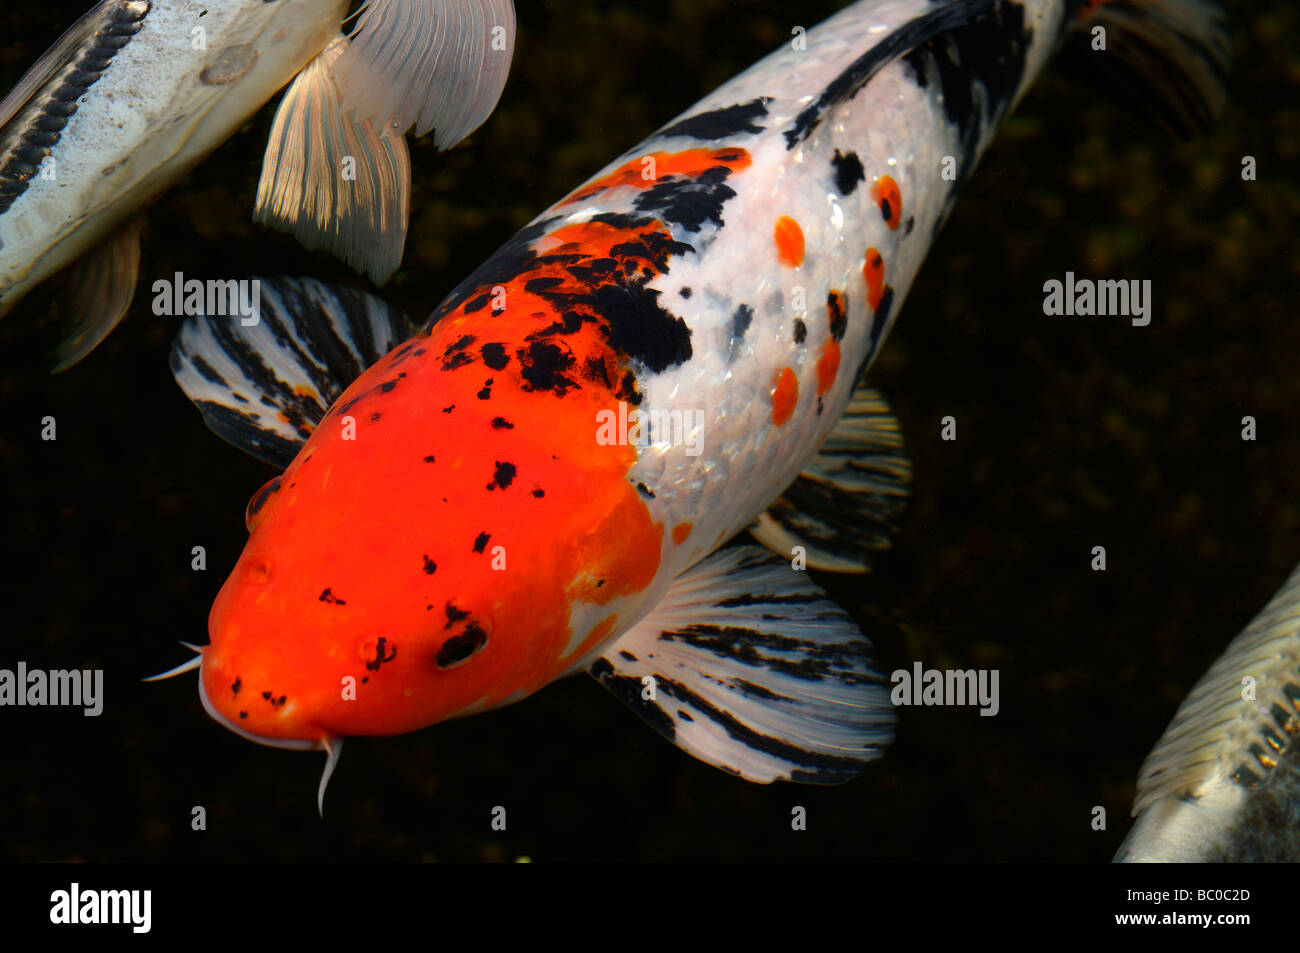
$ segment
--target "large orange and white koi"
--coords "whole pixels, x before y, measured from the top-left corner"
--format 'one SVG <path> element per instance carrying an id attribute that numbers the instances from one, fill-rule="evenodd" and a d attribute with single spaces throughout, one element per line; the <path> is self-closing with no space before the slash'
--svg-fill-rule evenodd
<path id="1" fill-rule="evenodd" d="M 806 33 L 721 88 L 547 210 L 456 288 L 414 336 L 377 299 L 303 280 L 268 283 L 256 328 L 212 316 L 187 322 L 172 355 L 176 377 L 218 433 L 284 468 L 248 505 L 249 543 L 210 612 L 210 644 L 181 669 L 199 668 L 202 703 L 219 722 L 261 744 L 329 750 L 326 779 L 345 736 L 397 734 L 520 700 L 563 675 L 586 670 L 690 755 L 753 781 L 839 782 L 853 777 L 889 743 L 894 715 L 868 640 L 800 568 L 864 572 L 902 510 L 910 475 L 895 423 L 876 394 L 859 387 L 959 187 L 1007 114 L 1073 26 L 1107 25 L 1113 49 L 1140 54 L 1127 65 L 1155 70 L 1169 119 L 1195 123 L 1213 111 L 1223 54 L 1214 6 L 1194 0 L 1083 3 L 1058 0 L 862 0 Z M 768 549 L 721 545 L 747 528 Z"/>

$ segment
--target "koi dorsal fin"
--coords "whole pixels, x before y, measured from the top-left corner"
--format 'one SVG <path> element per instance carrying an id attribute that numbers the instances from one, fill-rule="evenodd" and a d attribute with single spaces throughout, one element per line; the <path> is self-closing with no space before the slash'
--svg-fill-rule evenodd
<path id="1" fill-rule="evenodd" d="M 843 417 L 830 432 L 812 463 L 749 530 L 760 543 L 789 560 L 797 547 L 802 547 L 809 567 L 828 571 L 862 573 L 869 571 L 873 554 L 890 546 L 909 500 L 912 468 L 904 454 L 900 425 L 877 390 L 862 385 L 856 390 Z"/>
<path id="2" fill-rule="evenodd" d="M 173 344 L 170 361 L 174 379 L 200 411 L 210 429 L 239 448 L 281 469 L 288 465 L 333 402 L 355 378 L 416 330 L 403 314 L 374 295 L 309 279 L 275 278 L 249 281 L 256 316 L 197 314 L 186 317 Z"/>
<path id="3" fill-rule="evenodd" d="M 830 602 L 805 572 L 794 571 L 788 562 L 757 547 L 735 547 L 715 554 L 678 577 L 655 610 L 609 648 L 588 671 L 663 735 L 696 758 L 757 783 L 787 780 L 821 784 L 841 783 L 856 776 L 890 743 L 895 717 L 884 678 L 878 673 L 871 644 L 845 612 Z"/>

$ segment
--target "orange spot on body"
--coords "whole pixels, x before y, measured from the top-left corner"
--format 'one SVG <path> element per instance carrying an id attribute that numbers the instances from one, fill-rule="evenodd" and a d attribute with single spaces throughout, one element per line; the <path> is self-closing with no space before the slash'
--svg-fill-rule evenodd
<path id="1" fill-rule="evenodd" d="M 827 340 L 821 357 L 817 363 L 818 383 L 818 396 L 824 395 L 834 383 L 841 359 L 841 349 L 839 343 L 833 337 Z"/>
<path id="2" fill-rule="evenodd" d="M 651 188 L 670 175 L 693 178 L 720 166 L 736 171 L 746 168 L 751 164 L 751 158 L 747 150 L 735 148 L 708 149 L 697 148 L 676 153 L 659 152 L 635 158 L 575 191 L 559 204 L 569 204 L 590 198 L 610 188 L 629 187 L 642 190 Z M 647 178 L 646 172 L 651 168 L 654 174 Z M 645 159 L 653 159 L 653 166 L 647 163 Z"/>
<path id="3" fill-rule="evenodd" d="M 781 216 L 775 223 L 774 236 L 778 252 L 778 256 L 781 263 L 790 267 L 799 267 L 804 260 L 805 246 L 804 236 L 801 228 L 797 222 L 788 216 Z"/>
<path id="4" fill-rule="evenodd" d="M 787 366 L 780 373 L 776 383 L 772 390 L 772 398 L 773 404 L 772 417 L 774 425 L 781 426 L 788 422 L 793 414 L 798 398 L 798 380 L 793 370 Z"/>
<path id="5" fill-rule="evenodd" d="M 902 199 L 899 187 L 892 177 L 885 175 L 876 180 L 872 187 L 872 198 L 880 209 L 883 218 L 892 230 L 896 230 L 901 222 L 902 210 Z"/>
<path id="6" fill-rule="evenodd" d="M 676 524 L 672 530 L 674 542 L 678 546 L 682 545 L 689 536 L 693 528 L 693 523 L 688 521 Z"/>
<path id="7" fill-rule="evenodd" d="M 882 254 L 873 247 L 867 249 L 863 268 L 863 272 L 867 288 L 867 302 L 874 313 L 878 308 L 883 294 L 884 282 L 884 266 Z"/>

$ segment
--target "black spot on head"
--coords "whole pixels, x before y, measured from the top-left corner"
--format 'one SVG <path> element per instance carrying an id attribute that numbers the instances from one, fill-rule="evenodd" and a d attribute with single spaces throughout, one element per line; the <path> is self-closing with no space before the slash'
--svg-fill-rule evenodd
<path id="1" fill-rule="evenodd" d="M 517 355 L 520 361 L 526 390 L 535 391 L 550 391 L 562 398 L 571 388 L 578 387 L 577 383 L 566 375 L 575 362 L 574 355 L 550 340 L 537 340 L 518 350 Z"/>
<path id="2" fill-rule="evenodd" d="M 439 668 L 446 669 L 454 667 L 466 661 L 484 647 L 488 641 L 486 633 L 476 623 L 470 623 L 461 634 L 449 638 L 438 651 L 435 661 Z"/>
<path id="3" fill-rule="evenodd" d="M 796 318 L 794 322 L 794 341 L 801 344 L 805 342 L 807 333 L 807 328 L 805 323 L 802 319 Z"/>
<path id="4" fill-rule="evenodd" d="M 341 606 L 347 603 L 333 594 L 331 588 L 327 587 L 323 591 L 319 597 L 319 601 Z"/>
<path id="5" fill-rule="evenodd" d="M 493 481 L 485 487 L 490 491 L 499 488 L 503 490 L 510 486 L 516 476 L 517 470 L 515 465 L 508 462 L 496 461 Z"/>
<path id="6" fill-rule="evenodd" d="M 240 711 L 239 714 L 239 718 L 242 720 L 247 718 L 247 711 Z"/>
<path id="7" fill-rule="evenodd" d="M 495 429 L 514 429 L 514 425 L 503 417 L 498 416 L 493 419 L 492 426 Z"/>
<path id="8" fill-rule="evenodd" d="M 382 412 L 373 412 L 370 416 L 370 422 L 376 422 L 380 420 L 382 416 Z"/>
<path id="9" fill-rule="evenodd" d="M 491 393 L 491 387 L 494 379 L 490 378 L 485 381 L 483 388 L 477 393 L 477 397 L 481 400 L 485 400 L 490 399 Z"/>
<path id="10" fill-rule="evenodd" d="M 487 543 L 490 539 L 490 534 L 485 531 L 477 535 L 472 551 L 476 553 L 484 553 Z"/>
<path id="11" fill-rule="evenodd" d="M 238 676 L 231 686 L 232 694 L 233 696 L 237 696 L 242 687 L 242 681 Z"/>
<path id="12" fill-rule="evenodd" d="M 384 636 L 377 639 L 376 653 L 374 659 L 365 663 L 366 670 L 374 671 L 378 671 L 383 664 L 392 660 L 396 654 L 396 645 L 390 646 L 388 640 Z"/>
<path id="13" fill-rule="evenodd" d="M 860 159 L 855 152 L 850 151 L 846 154 L 841 154 L 837 148 L 831 160 L 836 186 L 842 195 L 847 196 L 851 194 L 856 190 L 858 183 L 865 180 L 865 172 Z"/>
<path id="14" fill-rule="evenodd" d="M 454 370 L 474 362 L 472 356 L 462 352 L 458 352 L 444 359 L 442 365 L 442 370 L 447 371 Z"/>
<path id="15" fill-rule="evenodd" d="M 456 607 L 453 602 L 448 601 L 445 606 L 445 611 L 447 622 L 444 628 L 449 629 L 454 625 L 466 619 L 470 616 L 470 612 Z"/>
<path id="16" fill-rule="evenodd" d="M 454 353 L 461 352 L 476 340 L 473 335 L 466 334 L 447 347 L 444 352 L 444 356 L 449 356 Z"/>
<path id="17" fill-rule="evenodd" d="M 585 362 L 584 367 L 584 378 L 594 383 L 598 383 L 612 390 L 613 386 L 609 378 L 606 362 L 601 356 L 589 356 Z"/>
<path id="18" fill-rule="evenodd" d="M 423 458 L 423 461 L 427 463 L 436 463 L 435 455 L 428 455 Z"/>
<path id="19" fill-rule="evenodd" d="M 541 498 L 545 496 L 545 492 L 540 488 L 536 488 L 532 490 L 532 495 L 536 498 Z"/>
<path id="20" fill-rule="evenodd" d="M 431 575 L 435 573 L 437 569 L 437 565 L 427 554 L 423 554 L 423 572 Z"/>
<path id="21" fill-rule="evenodd" d="M 449 414 L 454 411 L 455 406 L 454 404 L 443 408 L 441 412 Z"/>
<path id="22" fill-rule="evenodd" d="M 503 344 L 492 342 L 485 345 L 479 350 L 484 362 L 490 369 L 496 371 L 504 370 L 509 361 L 509 357 Z"/>

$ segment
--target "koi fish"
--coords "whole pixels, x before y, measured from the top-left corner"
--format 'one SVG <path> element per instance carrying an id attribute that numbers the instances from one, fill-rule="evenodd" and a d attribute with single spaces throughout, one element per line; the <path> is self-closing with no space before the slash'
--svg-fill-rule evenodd
<path id="1" fill-rule="evenodd" d="M 56 350 L 56 370 L 64 370 L 87 355 L 123 318 L 132 300 L 140 256 L 140 220 L 134 217 L 226 139 L 292 78 L 276 116 L 265 155 L 255 211 L 256 220 L 293 232 L 309 249 L 328 248 L 382 285 L 400 263 L 408 216 L 411 169 L 404 134 L 413 127 L 419 136 L 433 129 L 436 146 L 449 149 L 480 125 L 496 106 L 508 73 L 515 33 L 513 0 L 367 0 L 351 40 L 339 32 L 348 0 L 103 0 L 62 35 L 0 104 L 0 316 L 12 309 L 33 287 L 72 265 L 65 338 Z M 343 176 L 344 156 L 355 162 Z"/>
<path id="2" fill-rule="evenodd" d="M 805 33 L 720 88 L 542 213 L 448 295 L 416 333 L 378 298 L 304 279 L 265 282 L 260 323 L 250 328 L 213 315 L 187 319 L 171 352 L 174 376 L 217 434 L 282 469 L 247 505 L 248 543 L 209 614 L 209 645 L 161 678 L 197 669 L 202 706 L 219 723 L 259 744 L 328 752 L 318 806 L 346 736 L 398 734 L 519 701 L 566 674 L 586 671 L 687 754 L 752 782 L 840 783 L 858 775 L 891 741 L 895 716 L 869 640 L 803 569 L 865 573 L 901 518 L 911 477 L 897 422 L 879 394 L 859 383 L 888 335 L 907 291 L 960 186 L 1012 108 L 1071 30 L 1105 27 L 1126 68 L 1150 77 L 1169 123 L 1197 127 L 1215 112 L 1225 55 L 1216 6 L 1192 0 L 1087 4 L 1052 0 L 862 0 Z M 761 546 L 721 547 L 747 528 Z"/>
<path id="3" fill-rule="evenodd" d="M 1133 815 L 1137 819 L 1116 855 L 1116 862 L 1271 862 L 1300 860 L 1300 746 L 1295 743 L 1300 730 L 1300 571 L 1297 567 L 1273 598 L 1196 684 L 1141 767 Z"/>

